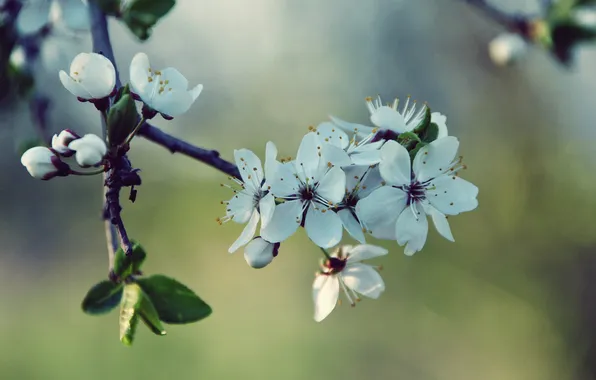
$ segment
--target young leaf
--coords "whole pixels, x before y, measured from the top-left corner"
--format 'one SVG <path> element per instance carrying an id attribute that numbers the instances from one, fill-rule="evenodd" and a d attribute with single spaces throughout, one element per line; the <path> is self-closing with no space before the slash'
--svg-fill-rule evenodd
<path id="1" fill-rule="evenodd" d="M 415 149 L 410 150 L 409 153 L 411 160 L 412 162 L 420 149 L 428 144 L 424 142 L 420 142 L 413 148 Z"/>
<path id="2" fill-rule="evenodd" d="M 122 19 L 134 35 L 135 34 L 140 40 L 144 40 L 148 39 L 151 33 L 151 28 L 175 6 L 175 0 L 133 0 L 122 12 Z"/>
<path id="3" fill-rule="evenodd" d="M 171 324 L 182 324 L 195 322 L 205 318 L 212 313 L 212 308 L 200 298 L 190 289 L 184 285 L 173 279 L 162 275 L 155 275 L 150 277 L 137 280 L 138 284 L 153 303 L 161 321 Z"/>
<path id="4" fill-rule="evenodd" d="M 166 332 L 159 318 L 159 316 L 153 304 L 147 295 L 143 293 L 141 302 L 140 307 L 138 311 L 140 316 L 143 321 L 152 332 L 157 335 L 165 335 Z"/>
<path id="5" fill-rule="evenodd" d="M 414 147 L 415 147 L 417 143 L 421 141 L 419 137 L 415 133 L 409 132 L 404 132 L 400 134 L 399 135 L 397 140 L 402 146 L 406 147 L 406 149 L 410 150 Z"/>
<path id="6" fill-rule="evenodd" d="M 425 113 L 423 118 L 419 124 L 413 129 L 413 132 L 419 135 L 425 131 L 430 124 L 431 122 L 431 112 L 430 107 L 426 106 L 425 107 Z"/>
<path id="7" fill-rule="evenodd" d="M 138 285 L 134 284 L 127 284 L 124 288 L 121 304 L 119 323 L 120 327 L 120 339 L 122 343 L 128 346 L 132 345 L 139 319 L 139 314 L 137 311 L 139 308 L 143 297 L 142 292 Z"/>
<path id="8" fill-rule="evenodd" d="M 436 123 L 432 123 L 421 133 L 420 137 L 423 142 L 428 143 L 432 142 L 438 138 L 439 131 L 439 127 Z"/>
<path id="9" fill-rule="evenodd" d="M 123 286 L 120 284 L 116 284 L 108 280 L 104 280 L 95 285 L 89 290 L 84 299 L 81 306 L 84 312 L 91 315 L 98 315 L 107 313 L 117 306 L 122 297 L 122 290 Z"/>
<path id="10" fill-rule="evenodd" d="M 126 86 L 116 102 L 110 109 L 107 120 L 108 139 L 111 146 L 117 146 L 123 143 L 133 130 L 138 122 L 139 117 L 137 111 L 135 102 L 133 98 L 129 93 L 128 86 Z"/>
<path id="11" fill-rule="evenodd" d="M 136 240 L 131 240 L 132 246 L 132 255 L 127 256 L 122 248 L 118 249 L 115 254 L 114 265 L 114 274 L 120 278 L 124 279 L 140 270 L 142 264 L 146 257 L 146 253 L 140 244 Z"/>

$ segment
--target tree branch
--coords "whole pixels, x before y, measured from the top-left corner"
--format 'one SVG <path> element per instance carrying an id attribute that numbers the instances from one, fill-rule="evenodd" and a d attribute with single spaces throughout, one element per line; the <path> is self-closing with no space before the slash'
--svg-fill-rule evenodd
<path id="1" fill-rule="evenodd" d="M 466 3 L 476 8 L 489 17 L 513 32 L 515 32 L 526 38 L 529 36 L 531 20 L 533 17 L 516 13 L 506 13 L 484 0 L 462 0 Z M 542 2 L 543 12 L 549 9 L 551 4 L 551 0 L 543 0 Z"/>
<path id="2" fill-rule="evenodd" d="M 137 134 L 142 137 L 166 148 L 172 153 L 179 153 L 188 156 L 206 164 L 227 174 L 234 177 L 240 178 L 240 174 L 236 165 L 226 160 L 221 158 L 219 152 L 215 150 L 207 150 L 196 146 L 172 136 L 149 124 L 145 123 Z"/>

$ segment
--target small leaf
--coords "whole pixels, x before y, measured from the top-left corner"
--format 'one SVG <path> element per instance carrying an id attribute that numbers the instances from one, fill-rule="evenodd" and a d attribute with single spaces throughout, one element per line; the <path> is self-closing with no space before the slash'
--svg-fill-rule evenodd
<path id="1" fill-rule="evenodd" d="M 439 126 L 435 123 L 431 123 L 424 131 L 420 136 L 421 140 L 426 143 L 430 143 L 438 138 L 439 130 Z"/>
<path id="2" fill-rule="evenodd" d="M 107 120 L 108 139 L 111 146 L 117 146 L 123 143 L 134 129 L 139 119 L 134 99 L 129 93 L 127 85 L 122 92 L 118 94 L 118 99 L 110 109 Z"/>
<path id="3" fill-rule="evenodd" d="M 173 324 L 184 324 L 198 321 L 207 317 L 212 313 L 212 308 L 200 298 L 190 289 L 184 285 L 173 279 L 162 275 L 155 275 L 150 277 L 139 279 L 137 283 L 151 300 L 159 315 L 160 320 L 166 323 Z"/>
<path id="4" fill-rule="evenodd" d="M 136 240 L 131 240 L 132 246 L 132 254 L 129 256 L 126 255 L 124 251 L 121 247 L 117 250 L 115 254 L 114 265 L 114 273 L 118 278 L 124 279 L 133 274 L 139 271 L 142 264 L 146 257 L 146 253 L 140 244 Z"/>
<path id="5" fill-rule="evenodd" d="M 419 150 L 428 144 L 424 142 L 420 142 L 413 148 L 415 149 L 410 150 L 409 153 L 411 160 L 413 161 L 415 157 Z"/>
<path id="6" fill-rule="evenodd" d="M 431 112 L 430 107 L 426 106 L 425 107 L 425 113 L 423 118 L 419 124 L 413 129 L 413 132 L 419 135 L 430 125 L 431 121 Z"/>
<path id="7" fill-rule="evenodd" d="M 421 141 L 419 137 L 415 133 L 409 132 L 402 132 L 404 133 L 400 133 L 397 140 L 403 146 L 407 148 L 405 149 L 411 150 L 417 143 Z"/>
<path id="8" fill-rule="evenodd" d="M 134 284 L 127 284 L 124 288 L 121 304 L 119 323 L 120 327 L 120 339 L 122 343 L 128 346 L 132 345 L 139 319 L 139 313 L 136 311 L 139 309 L 142 299 L 142 291 L 139 286 L 133 283 Z"/>
<path id="9" fill-rule="evenodd" d="M 149 38 L 152 29 L 158 21 L 168 13 L 172 9 L 175 4 L 175 0 L 133 0 L 122 12 L 122 19 L 131 31 L 134 34 L 141 40 L 145 40 Z"/>
<path id="10" fill-rule="evenodd" d="M 89 290 L 84 299 L 81 306 L 84 312 L 91 315 L 98 315 L 107 313 L 116 307 L 120 303 L 122 296 L 122 290 L 123 286 L 120 284 L 116 284 L 110 281 L 104 280 L 95 285 Z"/>
<path id="11" fill-rule="evenodd" d="M 157 335 L 165 335 L 166 332 L 159 318 L 159 316 L 152 302 L 147 295 L 143 293 L 141 303 L 140 302 L 139 314 L 142 320 L 153 333 Z"/>

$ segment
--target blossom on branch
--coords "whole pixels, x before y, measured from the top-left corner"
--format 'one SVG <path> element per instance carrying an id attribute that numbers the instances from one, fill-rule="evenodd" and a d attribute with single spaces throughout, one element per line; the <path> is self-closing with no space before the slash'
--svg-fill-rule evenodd
<path id="1" fill-rule="evenodd" d="M 68 146 L 68 149 L 76 152 L 75 158 L 78 164 L 82 167 L 88 167 L 97 165 L 102 161 L 107 152 L 107 147 L 104 141 L 99 136 L 92 134 L 86 134 L 81 138 L 73 140 Z"/>
<path id="2" fill-rule="evenodd" d="M 62 162 L 56 151 L 46 147 L 38 146 L 29 149 L 22 155 L 21 160 L 22 165 L 25 166 L 31 176 L 37 179 L 48 180 L 58 176 L 67 176 L 71 170 L 65 162 Z"/>
<path id="3" fill-rule="evenodd" d="M 314 282 L 312 295 L 315 307 L 314 316 L 315 321 L 319 322 L 326 318 L 334 309 L 338 302 L 340 287 L 344 293 L 352 307 L 360 300 L 358 293 L 370 298 L 377 299 L 385 289 L 385 284 L 377 270 L 381 268 L 361 263 L 361 261 L 385 255 L 389 252 L 384 248 L 371 245 L 361 245 L 355 246 L 343 245 L 321 264 L 321 271 L 317 274 Z"/>
<path id="4" fill-rule="evenodd" d="M 80 53 L 72 61 L 69 75 L 64 71 L 59 72 L 60 79 L 65 88 L 74 95 L 81 101 L 99 101 L 113 94 L 115 90 L 116 78 L 116 74 L 115 69 L 111 61 L 102 55 L 94 53 Z"/>
<path id="5" fill-rule="evenodd" d="M 252 268 L 259 269 L 263 268 L 272 262 L 273 258 L 277 256 L 280 245 L 280 243 L 271 243 L 260 237 L 255 237 L 252 241 L 247 244 L 245 248 L 244 257 L 246 261 Z"/>
<path id="6" fill-rule="evenodd" d="M 73 155 L 74 151 L 67 146 L 73 141 L 81 137 L 70 129 L 66 129 L 57 134 L 52 137 L 52 149 L 59 153 L 61 155 L 65 157 L 69 157 Z"/>

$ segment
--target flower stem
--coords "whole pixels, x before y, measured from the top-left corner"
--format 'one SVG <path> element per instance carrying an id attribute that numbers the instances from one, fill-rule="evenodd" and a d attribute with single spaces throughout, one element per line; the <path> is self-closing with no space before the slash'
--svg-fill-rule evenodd
<path id="1" fill-rule="evenodd" d="M 331 257 L 327 251 L 323 248 L 320 248 L 323 254 L 324 254 L 327 259 L 331 259 Z"/>
<path id="2" fill-rule="evenodd" d="M 102 168 L 95 171 L 87 172 L 81 172 L 74 170 L 70 169 L 70 174 L 82 176 L 88 176 L 101 174 L 105 172 L 105 169 Z"/>
<path id="3" fill-rule="evenodd" d="M 140 129 L 146 120 L 144 116 L 143 115 L 139 121 L 139 122 L 125 142 L 124 145 L 129 144 L 136 134 Z"/>

